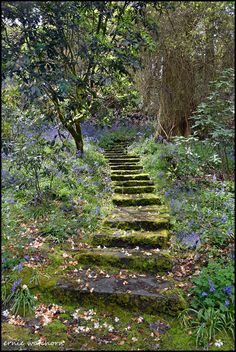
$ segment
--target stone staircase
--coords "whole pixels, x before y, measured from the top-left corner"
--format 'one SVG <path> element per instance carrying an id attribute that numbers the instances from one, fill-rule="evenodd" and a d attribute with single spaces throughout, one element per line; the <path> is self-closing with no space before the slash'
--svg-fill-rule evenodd
<path id="1" fill-rule="evenodd" d="M 133 310 L 144 311 L 150 313 L 165 313 L 173 315 L 178 311 L 186 307 L 186 303 L 180 292 L 175 286 L 174 280 L 166 279 L 167 274 L 172 270 L 173 261 L 168 251 L 169 229 L 169 217 L 168 208 L 162 203 L 161 199 L 155 192 L 155 187 L 148 174 L 144 172 L 138 155 L 129 155 L 127 151 L 128 141 L 117 141 L 112 147 L 105 149 L 104 153 L 109 162 L 114 191 L 113 200 L 115 207 L 109 216 L 105 219 L 102 230 L 93 236 L 92 247 L 77 251 L 76 260 L 84 267 L 72 273 L 69 278 L 58 283 L 55 289 L 58 297 L 67 295 L 70 300 L 82 302 L 97 302 L 101 301 L 106 304 L 116 303 Z M 84 268 L 87 264 L 88 269 Z"/>

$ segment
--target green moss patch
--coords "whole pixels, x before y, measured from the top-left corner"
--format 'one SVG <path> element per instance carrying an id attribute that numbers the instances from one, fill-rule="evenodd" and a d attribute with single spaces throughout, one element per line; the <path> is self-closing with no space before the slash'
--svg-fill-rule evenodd
<path id="1" fill-rule="evenodd" d="M 166 246 L 168 240 L 170 235 L 168 230 L 160 230 L 157 232 L 133 231 L 115 230 L 105 228 L 107 229 L 102 230 L 98 233 L 93 235 L 92 242 L 93 244 L 98 245 L 110 246 L 123 247 L 128 246 L 129 248 L 139 246 L 142 248 L 162 248 Z"/>
<path id="2" fill-rule="evenodd" d="M 117 249 L 111 248 L 113 249 L 101 250 L 96 249 L 94 250 L 85 251 L 75 256 L 76 260 L 81 264 L 90 266 L 93 265 L 105 267 L 116 267 L 126 269 L 126 268 L 133 269 L 143 272 L 153 272 L 151 273 L 159 272 L 163 273 L 163 272 L 171 270 L 172 266 L 172 261 L 171 257 L 167 254 L 151 252 L 143 252 L 139 250 L 122 251 Z"/>
<path id="3" fill-rule="evenodd" d="M 161 205 L 162 202 L 161 201 L 160 197 L 157 196 L 153 194 L 143 193 L 145 194 L 141 194 L 135 195 L 136 194 L 126 195 L 117 195 L 113 196 L 113 200 L 112 198 L 114 204 L 120 206 L 133 206 L 152 205 Z"/>
<path id="4" fill-rule="evenodd" d="M 148 193 L 151 193 L 155 191 L 155 187 L 153 186 L 134 186 L 130 187 L 124 186 L 126 187 L 115 187 L 114 191 L 115 193 L 128 194 Z"/>

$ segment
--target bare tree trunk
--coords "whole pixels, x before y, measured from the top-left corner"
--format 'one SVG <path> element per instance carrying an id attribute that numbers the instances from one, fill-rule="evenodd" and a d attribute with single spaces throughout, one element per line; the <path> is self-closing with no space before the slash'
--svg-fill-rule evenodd
<path id="1" fill-rule="evenodd" d="M 173 136 L 179 136 L 177 135 L 188 136 L 190 133 L 189 117 L 194 109 L 194 103 L 193 99 L 194 93 L 194 72 L 188 59 L 182 55 L 180 51 L 176 50 L 173 50 L 166 55 L 163 61 L 163 69 L 161 86 L 160 97 L 160 115 L 158 121 L 157 134 L 169 139 Z"/>

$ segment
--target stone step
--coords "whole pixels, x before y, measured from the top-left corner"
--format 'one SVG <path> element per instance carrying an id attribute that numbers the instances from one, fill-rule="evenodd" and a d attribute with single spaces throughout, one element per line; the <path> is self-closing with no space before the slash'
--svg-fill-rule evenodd
<path id="1" fill-rule="evenodd" d="M 141 173 L 142 173 L 143 170 L 112 170 L 111 172 L 111 176 L 114 175 L 127 175 L 127 173 L 130 175 L 137 175 Z"/>
<path id="2" fill-rule="evenodd" d="M 127 216 L 131 217 L 132 216 L 137 217 L 141 216 L 141 217 L 149 215 L 156 216 L 160 215 L 161 214 L 169 214 L 169 210 L 168 206 L 164 205 L 147 205 L 145 206 L 135 206 L 121 207 L 117 207 L 112 210 L 110 214 L 112 215 L 119 216 L 127 217 Z"/>
<path id="3" fill-rule="evenodd" d="M 113 187 L 124 187 L 141 186 L 152 186 L 155 184 L 151 181 L 145 180 L 129 180 L 127 181 L 113 181 Z"/>
<path id="4" fill-rule="evenodd" d="M 114 171 L 132 170 L 142 170 L 143 168 L 142 166 L 136 165 L 131 165 L 127 164 L 129 165 L 117 166 L 111 166 L 111 170 Z"/>
<path id="5" fill-rule="evenodd" d="M 149 175 L 147 174 L 139 174 L 141 173 L 135 174 L 126 174 L 122 173 L 122 174 L 113 173 L 112 175 L 111 173 L 111 180 L 114 181 L 129 181 L 146 180 L 150 180 Z"/>
<path id="6" fill-rule="evenodd" d="M 83 305 L 87 302 L 92 302 L 108 304 L 117 304 L 127 309 L 134 311 L 152 314 L 163 313 L 171 315 L 175 315 L 181 310 L 185 309 L 187 305 L 185 300 L 178 289 L 174 287 L 174 283 L 163 279 L 159 279 L 154 275 L 119 273 L 117 275 L 99 270 L 77 270 L 79 271 L 69 273 L 63 278 L 59 280 L 55 286 L 51 289 L 58 302 L 69 302 L 78 303 Z"/>
<path id="7" fill-rule="evenodd" d="M 109 159 L 109 163 L 117 163 L 115 164 L 124 163 L 135 162 L 139 162 L 140 160 L 140 158 L 136 157 L 130 158 L 132 157 L 126 156 L 128 157 L 120 158 L 111 158 Z"/>
<path id="8" fill-rule="evenodd" d="M 115 187 L 114 190 L 115 193 L 124 194 L 134 194 L 147 193 L 151 193 L 155 191 L 155 187 L 153 186 L 134 186 L 130 187 L 126 186 L 127 187 Z"/>
<path id="9" fill-rule="evenodd" d="M 124 158 L 127 159 L 125 158 L 134 159 L 140 158 L 136 155 L 131 155 L 127 153 L 121 153 L 115 154 L 117 153 L 111 153 L 111 156 L 108 155 L 108 158 L 107 155 L 107 154 L 104 153 L 104 154 L 106 158 L 113 159 L 115 160 L 120 158 L 122 161 Z M 109 152 L 108 154 L 110 154 Z"/>
<path id="10" fill-rule="evenodd" d="M 146 250 L 134 249 L 127 250 L 127 249 L 114 247 L 110 248 L 99 248 L 102 246 L 98 246 L 98 248 L 91 248 L 86 250 L 80 250 L 74 257 L 78 262 L 80 264 L 85 265 L 89 267 L 96 266 L 110 268 L 121 268 L 126 269 L 128 268 L 140 272 L 161 273 L 161 274 L 172 269 L 173 263 L 172 259 L 169 254 L 159 250 L 151 250 L 147 252 Z"/>
<path id="11" fill-rule="evenodd" d="M 165 213 L 160 214 L 147 212 L 140 212 L 136 211 L 136 213 L 113 212 L 108 216 L 104 222 L 105 226 L 109 226 L 113 228 L 128 230 L 137 230 L 156 231 L 162 229 L 167 229 L 170 227 L 169 220 L 169 214 Z"/>
<path id="12" fill-rule="evenodd" d="M 116 147 L 107 149 L 105 147 L 104 151 L 107 152 L 118 152 L 126 150 L 126 147 Z"/>
<path id="13" fill-rule="evenodd" d="M 125 157 L 125 159 L 128 155 L 128 153 L 122 152 L 118 153 L 104 153 L 104 155 L 106 159 L 113 158 L 118 158 Z"/>
<path id="14" fill-rule="evenodd" d="M 122 160 L 118 161 L 110 161 L 109 159 L 109 165 L 112 166 L 121 166 L 132 165 L 136 165 L 140 166 L 139 164 L 139 160 L 135 160 L 131 159 L 132 160 L 125 160 L 125 158 L 122 162 Z"/>
<path id="15" fill-rule="evenodd" d="M 153 232 L 131 230 L 127 231 L 121 229 L 117 229 L 107 228 L 104 227 L 97 233 L 93 235 L 92 240 L 93 245 L 101 245 L 110 247 L 120 247 L 131 248 L 138 247 L 147 249 L 154 248 L 167 248 L 167 243 L 170 237 L 170 232 L 166 229 Z"/>
<path id="16" fill-rule="evenodd" d="M 161 205 L 162 203 L 160 197 L 157 196 L 157 195 L 146 193 L 142 194 L 134 195 L 136 194 L 124 195 L 114 195 L 112 201 L 113 199 L 113 203 L 118 206 L 132 206 L 157 205 Z"/>

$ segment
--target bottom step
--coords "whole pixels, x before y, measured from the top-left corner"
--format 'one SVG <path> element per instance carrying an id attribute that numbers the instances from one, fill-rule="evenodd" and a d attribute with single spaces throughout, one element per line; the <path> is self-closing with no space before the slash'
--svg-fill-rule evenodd
<path id="1" fill-rule="evenodd" d="M 102 271 L 80 270 L 69 274 L 68 277 L 57 283 L 56 287 L 53 289 L 53 293 L 59 301 L 68 299 L 71 303 L 73 301 L 83 305 L 86 302 L 102 302 L 106 304 L 110 304 L 115 303 L 123 307 L 136 311 L 140 311 L 151 314 L 162 313 L 174 315 L 179 311 L 186 308 L 186 301 L 181 295 L 179 289 L 173 288 L 174 284 L 168 281 L 159 280 L 154 276 L 148 275 L 120 273 L 111 275 Z"/>

